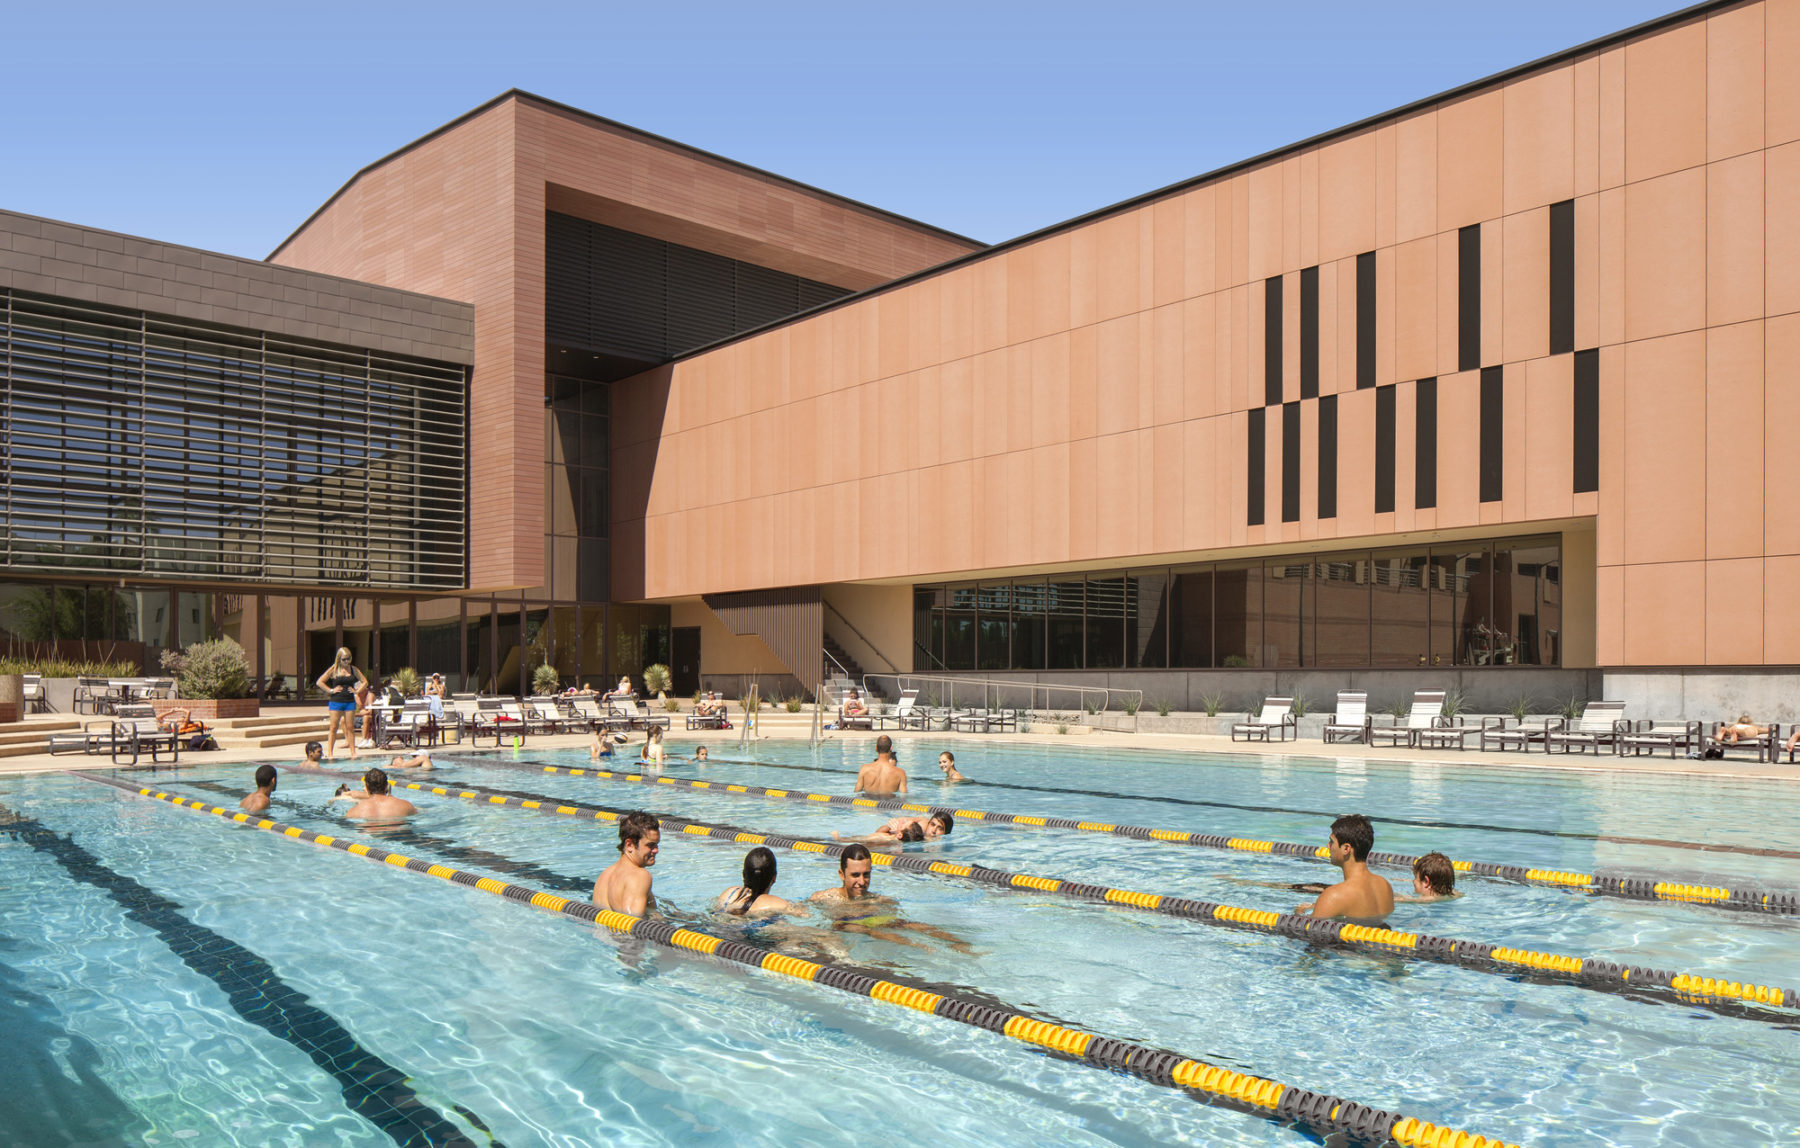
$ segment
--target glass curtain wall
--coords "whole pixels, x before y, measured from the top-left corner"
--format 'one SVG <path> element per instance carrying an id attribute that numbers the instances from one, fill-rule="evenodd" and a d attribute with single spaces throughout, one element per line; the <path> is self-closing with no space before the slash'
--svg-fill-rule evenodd
<path id="1" fill-rule="evenodd" d="M 1246 667 L 1250 668 L 1559 665 L 1563 637 L 1559 537 L 1468 542 L 1446 547 L 1349 552 L 1154 569 L 914 587 L 915 655 L 951 670 L 1000 670 Z"/>

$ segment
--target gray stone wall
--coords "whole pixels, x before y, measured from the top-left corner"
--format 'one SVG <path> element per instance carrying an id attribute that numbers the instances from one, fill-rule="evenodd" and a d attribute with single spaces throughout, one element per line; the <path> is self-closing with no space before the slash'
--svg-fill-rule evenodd
<path id="1" fill-rule="evenodd" d="M 471 304 L 0 210 L 0 287 L 86 302 L 463 365 L 473 363 L 474 318 Z"/>

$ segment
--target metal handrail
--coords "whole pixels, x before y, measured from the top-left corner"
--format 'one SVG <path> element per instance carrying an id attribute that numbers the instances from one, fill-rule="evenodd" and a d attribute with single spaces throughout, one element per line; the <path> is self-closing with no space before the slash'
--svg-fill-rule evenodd
<path id="1" fill-rule="evenodd" d="M 847 669 L 830 653 L 829 649 L 822 646 L 821 651 L 825 659 L 837 670 L 838 676 L 849 679 L 850 675 Z"/>
<path id="2" fill-rule="evenodd" d="M 816 749 L 823 741 L 824 684 L 820 683 L 815 693 L 815 703 L 813 709 L 813 718 L 810 735 L 810 746 Z"/>
<path id="3" fill-rule="evenodd" d="M 846 625 L 850 630 L 860 640 L 874 653 L 889 665 L 891 669 L 897 670 L 898 663 L 882 651 L 870 640 L 839 610 L 828 601 L 821 597 L 821 604 Z"/>
<path id="4" fill-rule="evenodd" d="M 1003 708 L 1023 709 L 1034 715 L 1048 715 L 1068 711 L 1071 717 L 1095 717 L 1097 728 L 1106 728 L 1115 694 L 1120 702 L 1119 713 L 1130 718 L 1130 732 L 1137 732 L 1137 715 L 1142 706 L 1144 692 L 1140 690 L 907 673 L 864 674 L 864 694 L 873 694 L 867 680 L 876 679 L 894 682 L 897 698 L 905 689 L 918 689 L 922 693 L 931 693 L 933 706 L 947 705 L 953 712 L 958 708 L 958 690 L 967 699 L 978 693 L 981 702 L 966 701 L 964 708 L 998 709 Z M 1073 694 L 1074 706 L 1056 704 L 1059 694 L 1065 701 Z M 1027 703 L 1021 706 L 1016 699 L 1022 693 Z"/>
<path id="5" fill-rule="evenodd" d="M 913 645 L 916 652 L 924 654 L 931 662 L 936 663 L 935 669 L 948 669 L 947 664 L 927 647 L 915 640 Z"/>
<path id="6" fill-rule="evenodd" d="M 744 749 L 756 724 L 760 702 L 758 685 L 753 678 L 746 695 L 744 720 L 741 726 L 738 747 Z"/>

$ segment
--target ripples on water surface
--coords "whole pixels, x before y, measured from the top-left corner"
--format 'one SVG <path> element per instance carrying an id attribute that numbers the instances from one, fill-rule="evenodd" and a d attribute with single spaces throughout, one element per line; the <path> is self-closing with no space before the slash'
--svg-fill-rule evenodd
<path id="1" fill-rule="evenodd" d="M 389 1072 L 395 1089 L 379 1094 L 473 1144 L 833 1144 L 891 1137 L 1003 1144 L 1308 1144 L 1306 1137 L 1133 1080 L 1044 1056 L 1002 1038 L 820 988 L 625 945 L 568 919 L 73 780 L 45 776 L 0 780 L 0 804 L 43 829 L 0 833 L 0 998 L 9 1070 L 0 1141 L 22 1144 L 393 1144 L 398 1136 L 352 1112 L 344 1090 Z M 1744 1145 L 1800 1141 L 1800 1050 L 1794 1026 L 1211 928 L 1191 922 L 883 870 L 875 882 L 913 917 L 965 938 L 973 956 L 922 937 L 917 948 L 804 926 L 752 928 L 704 917 L 713 896 L 737 880 L 743 847 L 677 835 L 666 839 L 654 877 L 663 906 L 715 931 L 839 952 L 853 961 L 980 991 L 1037 1015 L 1526 1144 Z M 1800 861 L 1747 850 L 1800 850 L 1787 786 L 1434 765 L 1063 750 L 957 740 L 959 767 L 986 786 L 936 784 L 935 745 L 901 746 L 921 802 L 1318 843 L 1336 812 L 1376 816 L 1379 848 L 1583 871 L 1619 871 L 1795 888 Z M 1800 985 L 1800 920 L 1468 881 L 1458 902 L 1398 907 L 1395 927 L 1789 986 Z M 1330 875 L 1319 863 L 966 821 L 924 850 L 947 860 L 1276 910 L 1310 898 L 1284 887 Z M 576 897 L 617 853 L 610 825 L 415 794 L 421 813 L 398 835 L 347 826 L 324 803 L 335 781 L 285 773 L 272 817 Z M 532 764 L 586 765 L 585 752 L 445 756 L 439 778 L 797 835 L 866 832 L 880 817 L 844 808 L 544 774 Z M 669 774 L 841 794 L 869 743 L 761 746 L 756 761 L 673 762 Z M 325 1019 L 297 1033 L 258 1028 L 229 998 L 230 974 L 205 954 L 247 954 Z M 251 767 L 196 765 L 151 776 L 170 791 L 230 805 Z M 834 861 L 782 851 L 777 891 L 795 899 L 835 883 Z M 75 844 L 107 876 L 78 881 L 43 834 Z M 348 1041 L 335 1077 L 308 1057 L 309 1041 Z M 118 889 L 172 908 L 129 915 Z M 1731 847 L 1711 852 L 1643 841 Z"/>

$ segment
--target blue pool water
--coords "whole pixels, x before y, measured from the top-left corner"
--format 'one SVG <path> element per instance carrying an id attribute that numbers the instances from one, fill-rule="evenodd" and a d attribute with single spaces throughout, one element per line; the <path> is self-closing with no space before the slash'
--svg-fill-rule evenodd
<path id="1" fill-rule="evenodd" d="M 0 1144 L 843 1144 L 893 1138 L 997 1144 L 1309 1144 L 1308 1137 L 1129 1078 L 1047 1056 L 1002 1037 L 826 989 L 622 943 L 595 928 L 470 890 L 59 775 L 0 779 Z M 1125 910 L 881 869 L 875 883 L 913 918 L 963 938 L 971 954 L 921 935 L 912 947 L 801 923 L 751 930 L 753 943 L 788 945 L 983 993 L 1036 1016 L 1525 1144 L 1754 1145 L 1800 1141 L 1797 1025 L 1347 951 Z M 1375 815 L 1378 848 L 1556 868 L 1795 888 L 1800 840 L 1786 784 L 1513 771 L 1449 765 L 1080 750 L 956 740 L 960 768 L 980 785 L 936 784 L 935 743 L 905 754 L 918 801 L 1281 840 L 1321 842 L 1336 812 Z M 1390 923 L 1402 928 L 1785 986 L 1800 986 L 1800 920 L 1676 904 L 1646 904 L 1471 879 L 1457 902 L 1398 906 Z M 418 794 L 419 815 L 398 833 L 347 825 L 326 806 L 334 779 L 284 773 L 272 818 L 578 898 L 617 853 L 611 825 Z M 946 860 L 1280 911 L 1309 898 L 1284 887 L 1332 873 L 1315 862 L 963 821 L 951 837 L 917 849 Z M 586 766 L 586 754 L 528 751 L 444 757 L 437 779 L 811 837 L 873 829 L 879 816 L 837 807 L 543 773 L 536 765 Z M 670 764 L 669 775 L 843 794 L 867 742 L 764 746 L 749 760 Z M 709 917 L 711 899 L 737 881 L 743 846 L 674 834 L 653 872 L 663 908 L 715 933 L 743 936 L 741 923 Z M 200 765 L 136 776 L 170 792 L 232 805 L 252 767 Z M 780 851 L 778 892 L 796 900 L 835 883 L 835 861 Z"/>

